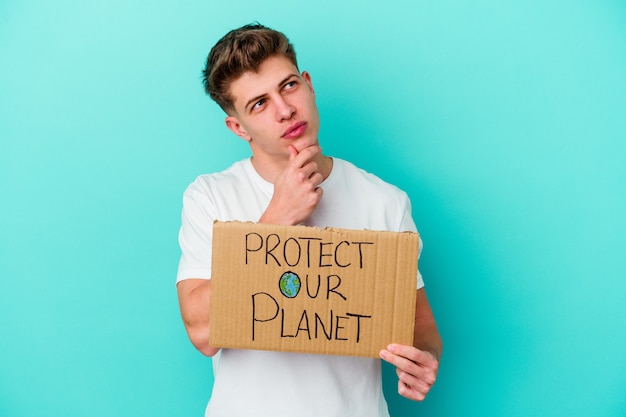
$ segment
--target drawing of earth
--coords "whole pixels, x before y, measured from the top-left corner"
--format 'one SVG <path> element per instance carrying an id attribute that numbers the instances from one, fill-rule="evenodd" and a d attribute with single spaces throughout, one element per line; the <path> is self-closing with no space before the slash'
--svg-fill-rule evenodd
<path id="1" fill-rule="evenodd" d="M 296 297 L 301 287 L 301 282 L 299 277 L 295 273 L 287 271 L 282 275 L 279 281 L 279 287 L 281 292 L 284 296 L 288 298 L 292 298 Z"/>

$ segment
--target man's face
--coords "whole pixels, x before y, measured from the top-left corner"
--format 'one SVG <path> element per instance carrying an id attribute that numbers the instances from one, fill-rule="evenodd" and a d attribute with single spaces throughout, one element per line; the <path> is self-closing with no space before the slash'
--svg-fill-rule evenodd
<path id="1" fill-rule="evenodd" d="M 247 72 L 230 84 L 230 92 L 234 100 L 235 111 L 225 119 L 227 126 L 236 134 L 249 142 L 255 159 L 264 162 L 282 162 L 289 159 L 289 145 L 293 145 L 298 152 L 309 146 L 318 145 L 319 117 L 310 76 L 306 71 L 300 74 L 294 65 L 285 57 L 275 56 L 267 59 L 261 64 L 257 72 Z"/>

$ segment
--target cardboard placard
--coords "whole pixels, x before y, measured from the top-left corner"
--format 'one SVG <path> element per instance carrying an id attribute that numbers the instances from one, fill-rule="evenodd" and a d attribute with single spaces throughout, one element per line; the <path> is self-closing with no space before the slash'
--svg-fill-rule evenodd
<path id="1" fill-rule="evenodd" d="M 210 313 L 210 342 L 213 347 L 269 350 L 374 357 L 378 357 L 379 351 L 392 342 L 412 345 L 413 337 L 419 237 L 417 233 L 372 231 L 273 225 L 238 222 L 214 222 L 213 234 L 212 275 Z"/>

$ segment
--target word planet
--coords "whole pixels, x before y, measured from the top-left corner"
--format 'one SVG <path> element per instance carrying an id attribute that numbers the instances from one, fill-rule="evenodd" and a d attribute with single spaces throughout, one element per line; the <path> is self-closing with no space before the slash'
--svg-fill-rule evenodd
<path id="1" fill-rule="evenodd" d="M 279 287 L 281 292 L 285 297 L 289 298 L 293 298 L 297 296 L 300 290 L 301 286 L 301 281 L 299 277 L 295 273 L 291 272 L 285 272 L 281 277 L 279 281 Z"/>

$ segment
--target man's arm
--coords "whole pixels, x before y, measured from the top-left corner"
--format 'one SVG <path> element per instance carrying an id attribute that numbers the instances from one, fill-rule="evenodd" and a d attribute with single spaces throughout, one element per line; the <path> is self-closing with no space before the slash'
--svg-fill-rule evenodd
<path id="1" fill-rule="evenodd" d="M 209 347 L 209 316 L 211 285 L 211 281 L 204 279 L 188 279 L 179 282 L 177 285 L 179 304 L 183 321 L 189 338 L 193 345 L 203 354 L 207 356 L 214 356 L 220 349 Z"/>
<path id="2" fill-rule="evenodd" d="M 395 366 L 398 377 L 398 391 L 400 395 L 413 400 L 422 401 L 428 393 L 436 380 L 443 346 L 432 311 L 426 296 L 425 290 L 422 288 L 416 291 L 416 301 L 414 335 L 414 346 L 409 346 L 397 344 L 392 344 L 380 353 L 381 358 Z"/>

